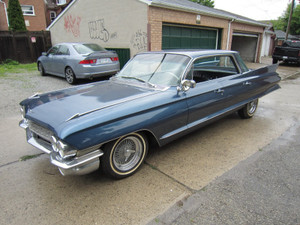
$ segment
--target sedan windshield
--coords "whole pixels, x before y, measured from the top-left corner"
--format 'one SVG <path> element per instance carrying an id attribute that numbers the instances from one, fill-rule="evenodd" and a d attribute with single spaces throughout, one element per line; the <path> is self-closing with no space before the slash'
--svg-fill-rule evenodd
<path id="1" fill-rule="evenodd" d="M 100 46 L 96 44 L 74 44 L 73 46 L 76 51 L 80 54 L 89 54 L 96 51 L 105 51 L 105 49 Z"/>
<path id="2" fill-rule="evenodd" d="M 189 57 L 182 55 L 172 54 L 158 53 L 156 54 L 141 54 L 134 57 L 120 72 L 117 76 L 118 77 L 126 79 L 133 79 L 138 81 L 152 84 L 156 85 L 169 86 L 176 86 L 180 83 L 181 77 L 190 59 Z"/>

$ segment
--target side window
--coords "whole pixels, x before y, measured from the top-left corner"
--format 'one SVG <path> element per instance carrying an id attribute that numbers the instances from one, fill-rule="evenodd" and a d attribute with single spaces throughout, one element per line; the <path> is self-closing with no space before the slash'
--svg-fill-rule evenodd
<path id="1" fill-rule="evenodd" d="M 70 52 L 68 47 L 64 45 L 61 45 L 59 48 L 58 53 L 57 51 L 57 55 L 70 55 Z"/>
<path id="2" fill-rule="evenodd" d="M 187 79 L 192 79 L 196 81 L 197 83 L 211 80 L 221 78 L 227 76 L 234 75 L 239 73 L 237 68 L 231 56 L 212 56 L 210 57 L 200 58 L 194 61 L 193 66 L 192 64 L 191 70 L 187 75 Z"/>
<path id="3" fill-rule="evenodd" d="M 59 46 L 55 46 L 53 47 L 48 51 L 48 55 L 55 55 L 57 52 L 59 48 Z"/>

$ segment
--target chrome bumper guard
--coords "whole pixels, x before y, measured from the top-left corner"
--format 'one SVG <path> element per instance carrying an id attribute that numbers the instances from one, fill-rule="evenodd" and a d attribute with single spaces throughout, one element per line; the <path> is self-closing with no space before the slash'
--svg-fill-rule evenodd
<path id="1" fill-rule="evenodd" d="M 57 153 L 53 151 L 50 143 L 42 139 L 36 138 L 34 133 L 30 131 L 28 124 L 26 120 L 22 120 L 18 125 L 26 130 L 27 142 L 37 148 L 50 155 L 50 161 L 53 165 L 57 166 L 60 172 L 63 176 L 72 175 L 84 175 L 92 172 L 100 168 L 100 157 L 105 153 L 99 149 L 95 150 L 84 155 L 79 157 L 73 157 L 68 159 L 64 159 Z"/>

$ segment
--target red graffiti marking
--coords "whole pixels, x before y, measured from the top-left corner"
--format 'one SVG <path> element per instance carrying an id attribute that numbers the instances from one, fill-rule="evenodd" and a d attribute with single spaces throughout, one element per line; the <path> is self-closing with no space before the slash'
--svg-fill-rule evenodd
<path id="1" fill-rule="evenodd" d="M 64 29 L 68 32 L 72 32 L 72 35 L 73 33 L 74 37 L 76 37 L 80 36 L 80 27 L 81 17 L 78 16 L 73 18 L 72 15 L 68 15 L 64 17 Z"/>

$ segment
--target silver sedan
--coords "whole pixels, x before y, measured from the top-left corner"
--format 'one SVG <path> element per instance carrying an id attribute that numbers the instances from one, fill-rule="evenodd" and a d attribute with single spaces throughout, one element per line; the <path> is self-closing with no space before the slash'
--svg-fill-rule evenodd
<path id="1" fill-rule="evenodd" d="M 52 47 L 47 53 L 45 52 L 39 57 L 37 61 L 38 69 L 42 76 L 49 74 L 64 77 L 68 83 L 72 84 L 76 83 L 77 79 L 91 79 L 95 77 L 105 76 L 110 75 L 116 74 L 120 70 L 120 66 L 119 59 L 117 53 L 113 51 L 109 51 L 96 44 L 92 43 L 61 43 Z"/>

